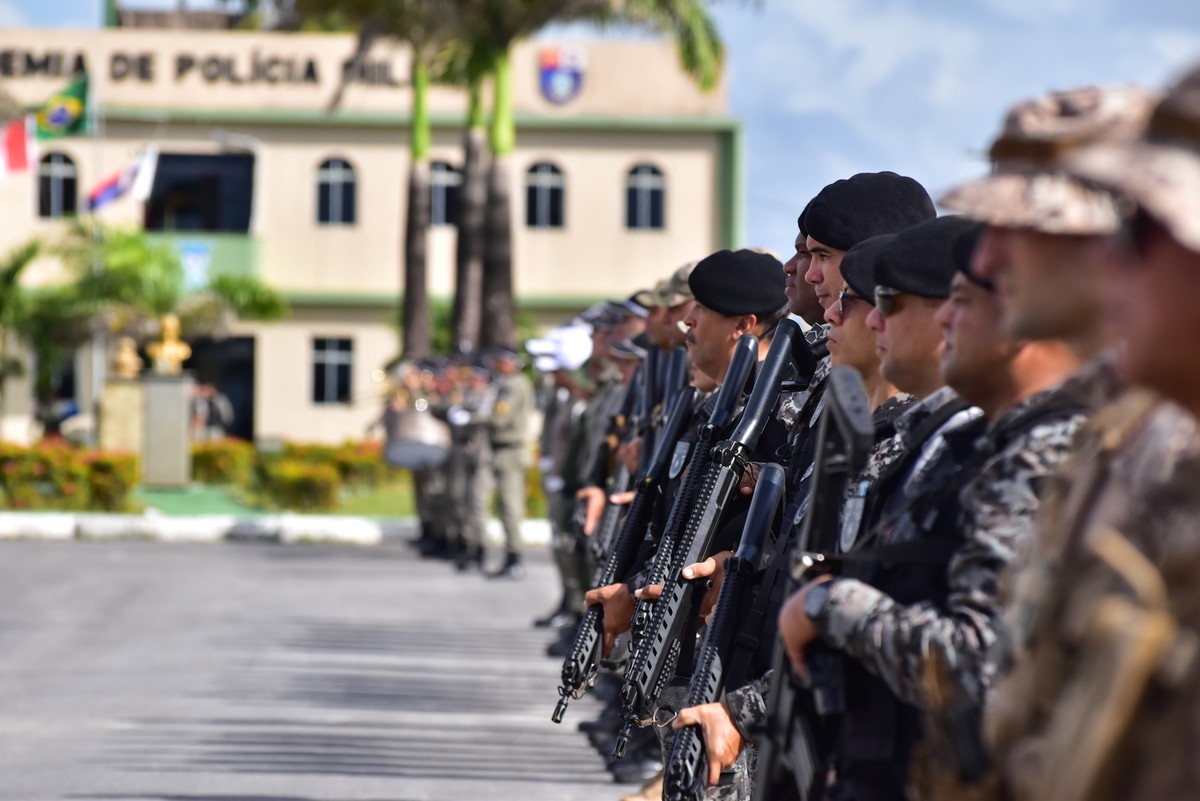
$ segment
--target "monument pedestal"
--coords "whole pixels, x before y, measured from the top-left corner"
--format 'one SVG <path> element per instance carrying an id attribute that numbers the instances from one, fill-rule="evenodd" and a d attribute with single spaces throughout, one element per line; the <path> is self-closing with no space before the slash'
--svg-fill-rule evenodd
<path id="1" fill-rule="evenodd" d="M 127 452 L 141 455 L 145 438 L 145 397 L 143 383 L 137 379 L 114 379 L 106 382 L 100 401 L 100 416 L 99 445 L 102 450 Z"/>
<path id="2" fill-rule="evenodd" d="M 190 424 L 191 420 L 191 402 L 193 382 L 189 375 L 143 375 L 142 384 L 144 395 L 144 443 L 142 449 L 143 485 L 158 488 L 186 488 L 191 480 Z"/>

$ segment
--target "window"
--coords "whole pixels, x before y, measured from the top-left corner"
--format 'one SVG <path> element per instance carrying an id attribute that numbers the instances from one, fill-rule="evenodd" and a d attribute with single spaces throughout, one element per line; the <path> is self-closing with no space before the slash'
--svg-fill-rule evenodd
<path id="1" fill-rule="evenodd" d="M 187 153 L 160 153 L 158 160 L 150 196 L 145 205 L 144 226 L 147 231 L 171 231 L 247 233 L 250 229 L 253 203 L 255 156 L 250 153 L 191 154 Z"/>
<path id="2" fill-rule="evenodd" d="M 320 165 L 318 176 L 318 223 L 333 225 L 353 225 L 356 220 L 356 182 L 354 170 L 347 161 L 335 158 L 327 160 Z"/>
<path id="3" fill-rule="evenodd" d="M 658 230 L 664 228 L 665 180 L 660 170 L 651 165 L 636 165 L 629 173 L 626 182 L 626 225 L 629 230 Z"/>
<path id="4" fill-rule="evenodd" d="M 537 163 L 527 171 L 526 178 L 526 226 L 534 228 L 562 228 L 564 223 L 564 200 L 565 182 L 561 171 L 551 163 Z"/>
<path id="5" fill-rule="evenodd" d="M 446 162 L 436 161 L 431 164 L 431 186 L 432 192 L 431 225 L 454 225 L 458 221 L 460 188 L 463 180 L 462 173 Z"/>
<path id="6" fill-rule="evenodd" d="M 348 404 L 351 400 L 351 373 L 353 361 L 352 341 L 348 338 L 314 338 L 313 343 L 313 403 L 318 405 L 337 404 Z"/>
<path id="7" fill-rule="evenodd" d="M 50 153 L 40 160 L 38 171 L 38 217 L 54 219 L 76 214 L 77 209 L 77 173 L 75 165 L 71 158 L 61 153 Z"/>

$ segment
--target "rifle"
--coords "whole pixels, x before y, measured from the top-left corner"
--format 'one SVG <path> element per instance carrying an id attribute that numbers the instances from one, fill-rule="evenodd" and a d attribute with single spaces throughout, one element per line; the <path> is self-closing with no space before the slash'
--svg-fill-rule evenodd
<path id="1" fill-rule="evenodd" d="M 784 788 L 795 786 L 802 801 L 821 797 L 821 782 L 825 781 L 828 749 L 822 741 L 822 719 L 841 713 L 844 705 L 841 655 L 814 643 L 806 653 L 807 675 L 803 687 L 798 687 L 784 648 L 777 641 L 772 662 L 773 673 L 768 696 L 769 710 L 766 731 L 759 741 L 758 766 L 753 785 L 753 800 L 758 801 L 790 795 Z M 807 512 L 798 538 L 787 595 L 791 594 L 814 573 L 828 572 L 826 554 L 834 554 L 846 484 L 863 469 L 874 439 L 870 410 L 860 374 L 851 367 L 835 367 L 828 376 L 811 482 Z"/>
<path id="2" fill-rule="evenodd" d="M 593 579 L 593 586 L 605 586 L 615 583 L 627 574 L 633 567 L 655 504 L 665 481 L 673 446 L 692 417 L 697 391 L 692 389 L 678 395 L 673 404 L 657 450 L 646 474 L 637 485 L 635 498 L 605 563 L 598 569 Z M 594 681 L 598 668 L 603 634 L 603 606 L 594 604 L 587 609 L 576 631 L 572 648 L 564 660 L 561 675 L 560 699 L 552 716 L 554 723 L 560 723 L 567 707 L 569 698 L 579 698 Z"/>
<path id="3" fill-rule="evenodd" d="M 711 458 L 711 445 L 718 435 L 722 435 L 734 419 L 744 391 L 748 386 L 757 363 L 758 341 L 753 335 L 745 334 L 736 343 L 726 379 L 712 399 L 712 409 L 705 425 L 700 429 L 697 440 L 692 447 L 687 472 L 676 495 L 650 566 L 647 584 L 663 584 L 667 579 L 673 545 L 686 523 L 701 484 L 701 479 Z M 631 646 L 639 641 L 652 615 L 654 600 L 644 600 L 637 603 L 631 624 Z"/>
<path id="4" fill-rule="evenodd" d="M 786 318 L 778 326 L 738 425 L 729 439 L 719 443 L 713 450 L 686 525 L 672 548 L 661 595 L 654 604 L 650 620 L 632 651 L 620 695 L 625 723 L 617 739 L 614 756 L 622 758 L 634 725 L 647 726 L 652 724 L 658 709 L 658 701 L 673 675 L 682 651 L 682 635 L 693 618 L 702 588 L 701 583 L 682 578 L 681 571 L 686 565 L 701 561 L 710 550 L 718 532 L 725 507 L 737 491 L 754 449 L 766 425 L 788 367 L 800 370 L 800 365 L 812 362 L 812 354 L 798 325 Z"/>
<path id="5" fill-rule="evenodd" d="M 716 702 L 723 693 L 727 667 L 737 646 L 736 640 L 745 607 L 754 592 L 753 578 L 764 541 L 782 501 L 785 482 L 784 469 L 776 464 L 765 464 L 760 471 L 736 555 L 725 561 L 725 573 L 712 620 L 706 631 L 699 658 L 689 686 L 686 707 Z M 707 772 L 707 762 L 700 726 L 692 725 L 681 730 L 675 739 L 665 771 L 663 801 L 700 801 L 704 797 Z"/>
<path id="6" fill-rule="evenodd" d="M 656 377 L 659 368 L 660 352 L 655 349 L 650 351 L 646 359 L 639 367 L 625 394 L 621 410 L 614 419 L 606 440 L 610 443 L 602 452 L 601 459 L 606 464 L 622 442 L 637 436 L 640 430 L 652 417 L 658 383 Z M 589 551 L 596 562 L 603 562 L 618 528 L 626 507 L 610 503 L 606 501 L 605 507 L 589 541 Z M 621 459 L 617 461 L 612 479 L 605 486 L 605 496 L 627 492 L 634 478 Z"/>

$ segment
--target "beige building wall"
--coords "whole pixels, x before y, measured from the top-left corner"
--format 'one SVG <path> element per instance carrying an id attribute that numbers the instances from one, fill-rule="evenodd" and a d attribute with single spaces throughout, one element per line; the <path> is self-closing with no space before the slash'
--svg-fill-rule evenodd
<path id="1" fill-rule="evenodd" d="M 152 143 L 164 153 L 218 153 L 232 144 L 255 154 L 254 210 L 248 240 L 259 276 L 292 299 L 292 315 L 282 323 L 238 325 L 237 333 L 255 338 L 255 420 L 257 437 L 329 442 L 359 437 L 381 409 L 373 373 L 397 354 L 399 342 L 392 322 L 402 289 L 402 243 L 408 164 L 408 53 L 401 47 L 379 44 L 368 56 L 369 79 L 347 83 L 337 111 L 328 112 L 354 37 L 217 31 L 110 30 L 89 32 L 4 30 L 0 32 L 0 86 L 18 100 L 34 107 L 68 84 L 71 61 L 82 55 L 89 67 L 93 103 L 101 112 L 96 134 L 40 143 L 41 154 L 63 152 L 77 165 L 80 210 L 92 186 L 132 163 Z M 562 43 L 586 64 L 581 92 L 566 105 L 551 104 L 539 91 L 538 63 L 552 43 L 523 43 L 513 55 L 518 141 L 511 159 L 514 279 L 518 309 L 553 325 L 600 297 L 625 296 L 735 238 L 738 125 L 727 118 L 725 88 L 703 94 L 680 72 L 674 48 L 663 42 Z M 35 172 L 0 178 L 0 252 L 36 236 L 51 243 L 61 237 L 66 221 L 38 219 Z M 312 338 L 348 337 L 354 341 L 352 402 L 348 405 L 312 404 Z M 356 169 L 357 221 L 344 227 L 317 224 L 317 171 L 323 160 L 343 157 Z M 541 160 L 557 165 L 565 178 L 565 225 L 559 229 L 526 228 L 524 173 Z M 625 229 L 625 175 L 637 164 L 653 164 L 666 182 L 665 226 L 661 231 Z M 433 158 L 461 167 L 461 124 L 467 102 L 459 89 L 435 87 L 429 102 L 434 124 Z M 437 225 L 429 231 L 429 293 L 445 301 L 453 295 L 455 229 Z M 10 382 L 0 435 L 12 440 L 31 411 L 28 382 Z M 128 196 L 107 205 L 97 215 L 105 223 L 136 226 L 143 221 L 143 204 Z M 91 404 L 93 385 L 103 379 L 90 348 L 76 358 L 80 405 Z M 48 256 L 28 273 L 31 284 L 64 279 L 60 266 Z M 177 238 L 204 240 L 204 232 L 180 232 Z"/>
<path id="2" fill-rule="evenodd" d="M 383 385 L 372 375 L 397 353 L 397 339 L 384 314 L 371 310 L 297 308 L 288 320 L 267 325 L 241 325 L 237 333 L 255 337 L 255 400 L 256 438 L 337 444 L 349 439 L 363 439 L 369 425 L 381 415 Z M 353 361 L 350 404 L 313 404 L 312 341 L 314 337 L 348 338 L 352 341 Z"/>

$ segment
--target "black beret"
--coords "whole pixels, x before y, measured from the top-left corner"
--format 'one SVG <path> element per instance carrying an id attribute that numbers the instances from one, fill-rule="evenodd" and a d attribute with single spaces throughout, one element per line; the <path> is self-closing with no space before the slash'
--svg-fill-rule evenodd
<path id="1" fill-rule="evenodd" d="M 723 250 L 712 254 L 699 262 L 688 278 L 689 287 L 698 303 L 721 314 L 729 316 L 748 314 L 762 315 L 774 312 L 786 305 L 785 278 L 780 261 L 769 254 L 744 249 L 736 251 Z"/>
<path id="2" fill-rule="evenodd" d="M 990 292 L 995 290 L 995 286 L 991 281 L 980 278 L 972 272 L 971 264 L 973 255 L 983 232 L 983 222 L 965 229 L 956 236 L 952 246 L 952 254 L 958 271 L 962 272 L 966 278 Z"/>
<path id="3" fill-rule="evenodd" d="M 802 216 L 802 229 L 813 239 L 838 250 L 848 250 L 857 243 L 873 236 L 888 233 L 894 233 L 937 216 L 928 192 L 914 179 L 891 172 L 861 173 L 828 185 L 812 200 Z"/>
<path id="4" fill-rule="evenodd" d="M 799 233 L 803 237 L 807 237 L 808 231 L 805 220 L 805 217 L 812 206 L 813 200 L 810 200 L 806 205 L 797 219 L 797 225 Z"/>
<path id="5" fill-rule="evenodd" d="M 975 227 L 976 223 L 961 216 L 949 215 L 915 225 L 897 234 L 878 255 L 875 262 L 875 284 L 927 298 L 948 298 L 952 278 L 959 268 L 954 253 L 954 244 L 963 233 Z"/>
<path id="6" fill-rule="evenodd" d="M 841 264 L 841 271 L 844 281 L 855 293 L 874 305 L 874 290 L 875 286 L 874 273 L 876 260 L 883 248 L 895 238 L 896 234 L 883 234 L 866 239 L 850 248 L 843 257 Z"/>

